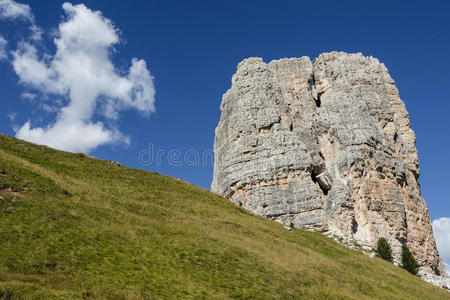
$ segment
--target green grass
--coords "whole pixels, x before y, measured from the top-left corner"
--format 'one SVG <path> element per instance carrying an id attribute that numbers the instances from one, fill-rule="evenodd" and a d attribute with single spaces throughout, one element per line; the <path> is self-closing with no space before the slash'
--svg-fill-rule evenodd
<path id="1" fill-rule="evenodd" d="M 80 154 L 67 153 L 0 135 L 0 244 L 0 299 L 138 299 L 161 298 L 229 298 L 281 299 L 288 298 L 323 299 L 450 299 L 450 293 L 429 284 L 381 259 L 367 257 L 358 252 L 347 249 L 320 234 L 298 230 L 288 231 L 275 222 L 251 214 L 222 197 L 174 178 L 117 165 Z"/>

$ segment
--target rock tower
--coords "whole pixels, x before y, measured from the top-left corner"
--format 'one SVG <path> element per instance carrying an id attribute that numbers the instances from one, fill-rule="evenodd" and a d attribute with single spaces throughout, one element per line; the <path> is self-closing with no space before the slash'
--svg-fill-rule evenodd
<path id="1" fill-rule="evenodd" d="M 406 243 L 426 272 L 446 277 L 445 269 L 437 251 L 427 206 L 420 193 L 418 155 L 415 146 L 415 135 L 410 125 L 408 112 L 386 67 L 375 58 L 341 52 L 323 53 L 312 62 L 308 57 L 282 59 L 264 63 L 261 58 L 248 58 L 240 63 L 232 79 L 232 86 L 224 95 L 220 109 L 222 113 L 216 132 L 214 148 L 215 162 L 212 190 L 251 211 L 287 225 L 337 235 L 345 239 L 353 239 L 364 245 L 375 247 L 379 237 L 385 237 L 392 246 L 394 257 L 400 259 L 401 245 Z"/>

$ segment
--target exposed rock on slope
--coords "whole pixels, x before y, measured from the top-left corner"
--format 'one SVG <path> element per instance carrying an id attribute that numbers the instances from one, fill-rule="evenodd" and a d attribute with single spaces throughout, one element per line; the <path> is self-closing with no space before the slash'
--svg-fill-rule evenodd
<path id="1" fill-rule="evenodd" d="M 392 246 L 394 257 L 399 258 L 402 244 L 406 242 L 425 271 L 445 276 L 445 270 L 436 247 L 427 206 L 420 194 L 418 157 L 415 145 L 415 135 L 411 128 L 407 111 L 385 66 L 376 59 L 358 54 L 332 52 L 323 54 L 312 62 L 308 57 L 276 60 L 266 64 L 259 58 L 249 58 L 240 63 L 232 81 L 232 87 L 224 96 L 221 106 L 222 116 L 216 131 L 214 177 L 211 189 L 253 212 L 272 218 L 287 225 L 292 223 L 295 227 L 331 233 L 350 239 L 355 239 L 364 245 L 375 246 L 379 237 L 385 237 Z"/>

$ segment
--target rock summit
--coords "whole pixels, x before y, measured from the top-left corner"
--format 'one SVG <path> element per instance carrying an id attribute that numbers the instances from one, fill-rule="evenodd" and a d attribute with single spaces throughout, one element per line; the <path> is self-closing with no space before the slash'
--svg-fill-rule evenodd
<path id="1" fill-rule="evenodd" d="M 363 245 L 374 247 L 380 237 L 386 238 L 392 247 L 394 257 L 399 261 L 402 244 L 406 243 L 425 272 L 446 277 L 446 272 L 437 250 L 427 205 L 421 195 L 418 179 L 420 173 L 414 133 L 410 125 L 408 112 L 386 67 L 375 58 L 340 52 L 323 53 L 312 62 L 309 57 L 282 59 L 264 63 L 261 58 L 248 58 L 240 63 L 232 79 L 232 87 L 224 94 L 221 106 L 221 118 L 216 131 L 214 148 L 215 162 L 212 190 L 254 213 L 271 218 L 285 225 L 322 232 L 357 241 Z"/>

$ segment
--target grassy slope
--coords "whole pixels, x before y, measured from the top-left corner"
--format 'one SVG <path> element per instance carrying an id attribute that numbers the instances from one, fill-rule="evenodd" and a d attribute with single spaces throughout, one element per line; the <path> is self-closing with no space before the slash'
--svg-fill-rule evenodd
<path id="1" fill-rule="evenodd" d="M 71 154 L 32 144 L 0 135 L 0 195 L 6 200 L 0 201 L 0 298 L 24 299 L 79 298 L 110 299 L 185 298 L 230 298 L 284 298 L 413 299 L 450 299 L 450 293 L 433 286 L 380 259 L 371 259 L 357 252 L 346 249 L 320 234 L 297 230 L 289 232 L 275 222 L 249 214 L 223 198 L 179 180 L 157 174 L 115 165 L 79 154 Z"/>

